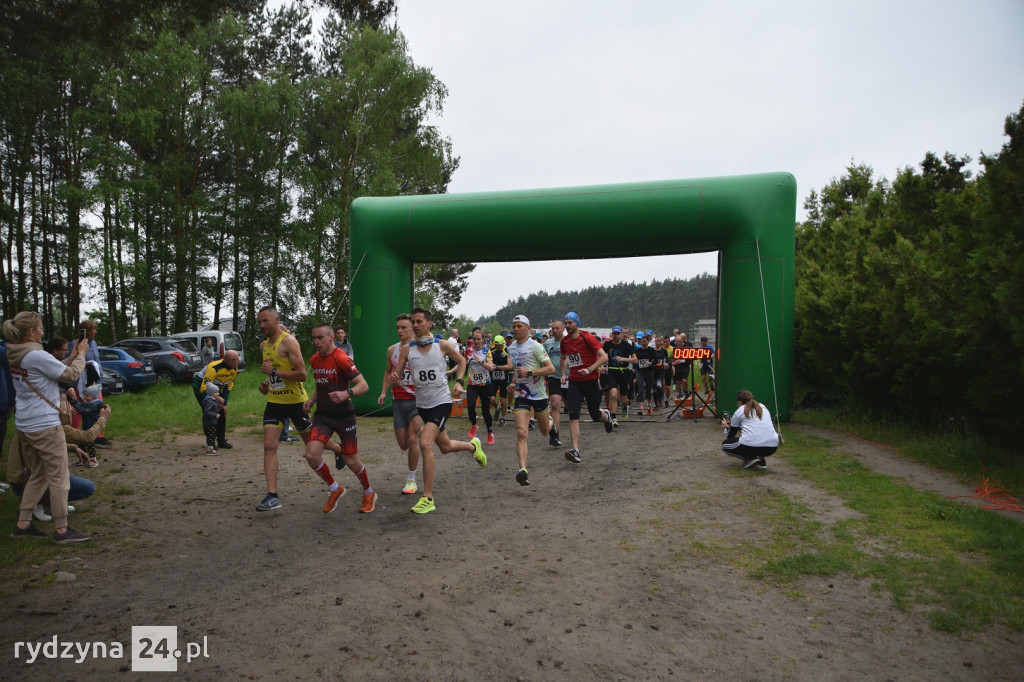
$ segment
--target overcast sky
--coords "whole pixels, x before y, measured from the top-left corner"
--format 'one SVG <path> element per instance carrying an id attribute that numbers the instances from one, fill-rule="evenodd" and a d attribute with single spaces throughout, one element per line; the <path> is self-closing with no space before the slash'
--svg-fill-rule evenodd
<path id="1" fill-rule="evenodd" d="M 1023 0 L 803 2 L 728 1 L 699 3 L 688 0 L 633 2 L 602 0 L 400 0 L 398 22 L 416 64 L 430 68 L 450 92 L 437 126 L 452 142 L 461 164 L 448 190 L 453 193 L 555 187 L 786 171 L 798 179 L 798 204 L 854 163 L 868 165 L 890 180 L 905 165 L 917 166 L 927 151 L 971 156 L 1000 150 L 1004 117 L 1019 110 L 1024 100 L 1024 4 Z M 456 312 L 473 318 L 496 311 L 508 299 L 539 290 L 575 289 L 596 284 L 690 276 L 717 270 L 717 253 L 608 262 L 563 261 L 523 279 L 521 266 L 493 263 L 479 265 Z"/>

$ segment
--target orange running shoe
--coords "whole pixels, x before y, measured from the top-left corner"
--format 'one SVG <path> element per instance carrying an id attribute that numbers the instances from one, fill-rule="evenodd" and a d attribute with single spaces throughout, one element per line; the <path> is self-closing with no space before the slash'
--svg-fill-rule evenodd
<path id="1" fill-rule="evenodd" d="M 336 491 L 330 492 L 327 500 L 322 509 L 323 513 L 329 513 L 334 511 L 341 497 L 345 495 L 347 491 L 344 487 L 339 485 L 339 487 Z"/>
<path id="2" fill-rule="evenodd" d="M 377 494 L 373 492 L 362 495 L 362 504 L 358 511 L 361 513 L 369 513 L 374 511 L 375 507 L 375 503 L 377 500 Z"/>

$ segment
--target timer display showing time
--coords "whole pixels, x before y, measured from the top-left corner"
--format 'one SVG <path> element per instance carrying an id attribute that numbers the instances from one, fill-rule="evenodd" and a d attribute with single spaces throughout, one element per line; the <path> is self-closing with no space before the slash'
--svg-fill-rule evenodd
<path id="1" fill-rule="evenodd" d="M 673 359 L 678 360 L 703 360 L 711 358 L 712 349 L 709 347 L 677 347 L 673 349 Z"/>

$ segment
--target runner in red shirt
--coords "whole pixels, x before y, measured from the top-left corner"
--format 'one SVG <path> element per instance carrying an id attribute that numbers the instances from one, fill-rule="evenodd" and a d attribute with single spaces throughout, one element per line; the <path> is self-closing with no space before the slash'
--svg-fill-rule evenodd
<path id="1" fill-rule="evenodd" d="M 579 442 L 579 421 L 583 402 L 585 399 L 592 420 L 596 422 L 604 422 L 606 432 L 611 433 L 613 429 L 612 418 L 609 410 L 601 408 L 601 394 L 598 369 L 607 362 L 607 356 L 599 339 L 589 333 L 579 330 L 580 317 L 574 312 L 568 312 L 564 319 L 567 335 L 562 338 L 560 346 L 561 352 L 561 367 L 563 377 L 568 367 L 568 394 L 567 399 L 570 430 L 571 448 L 565 452 L 566 459 L 575 463 L 580 463 Z"/>
<path id="2" fill-rule="evenodd" d="M 302 405 L 307 414 L 315 403 L 316 409 L 309 438 L 305 446 L 305 454 L 308 464 L 328 486 L 330 494 L 323 508 L 324 514 L 333 511 L 346 490 L 335 481 L 322 457 L 324 446 L 335 432 L 340 436 L 341 451 L 335 464 L 339 470 L 343 462 L 359 479 L 363 487 L 362 503 L 358 512 L 369 513 L 374 510 L 377 495 L 370 486 L 366 470 L 357 453 L 355 409 L 350 398 L 364 393 L 369 389 L 365 379 L 345 352 L 334 345 L 334 331 L 330 325 L 323 324 L 315 326 L 312 333 L 316 353 L 309 359 L 316 383 L 316 394 Z"/>

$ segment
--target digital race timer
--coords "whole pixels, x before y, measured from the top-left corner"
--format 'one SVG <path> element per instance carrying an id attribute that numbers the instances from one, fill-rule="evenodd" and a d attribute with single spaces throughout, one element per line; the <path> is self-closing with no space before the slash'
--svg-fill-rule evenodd
<path id="1" fill-rule="evenodd" d="M 710 347 L 677 347 L 673 349 L 673 359 L 677 360 L 681 359 L 690 361 L 695 360 L 703 360 L 711 358 L 712 350 Z"/>

